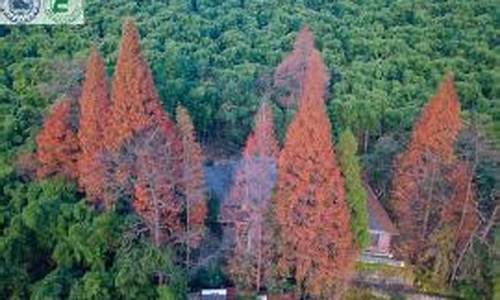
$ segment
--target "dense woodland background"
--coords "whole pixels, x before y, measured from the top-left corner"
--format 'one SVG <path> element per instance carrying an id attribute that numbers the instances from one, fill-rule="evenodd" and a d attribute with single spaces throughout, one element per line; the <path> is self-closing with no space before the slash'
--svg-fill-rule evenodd
<path id="1" fill-rule="evenodd" d="M 361 161 L 369 181 L 385 205 L 389 199 L 394 157 L 406 148 L 412 127 L 424 104 L 435 91 L 444 74 L 452 71 L 461 106 L 464 127 L 456 149 L 459 157 L 475 161 L 474 182 L 481 215 L 488 220 L 499 200 L 500 160 L 500 83 L 499 46 L 500 22 L 499 5 L 492 0 L 468 1 L 312 1 L 117 1 L 102 2 L 90 0 L 86 2 L 86 24 L 82 26 L 0 26 L 0 229 L 0 295 L 15 299 L 56 299 L 69 297 L 75 299 L 146 299 L 158 297 L 174 299 L 200 287 L 219 286 L 229 282 L 220 262 L 209 263 L 193 275 L 176 264 L 174 251 L 156 248 L 145 238 L 127 235 L 138 217 L 117 212 L 98 213 L 88 208 L 75 183 L 56 179 L 33 181 L 25 157 L 35 151 L 35 138 L 52 104 L 63 94 L 79 98 L 84 69 L 90 46 L 94 44 L 104 58 L 107 74 L 111 78 L 116 61 L 123 18 L 133 17 L 141 34 L 143 54 L 150 68 L 164 109 L 173 115 L 177 105 L 182 104 L 192 117 L 207 163 L 238 155 L 253 125 L 254 117 L 264 99 L 270 100 L 279 140 L 283 140 L 294 109 L 284 109 L 275 100 L 276 94 L 270 93 L 274 69 L 291 49 L 297 33 L 306 23 L 314 34 L 316 47 L 327 66 L 330 78 L 326 102 L 335 141 L 343 129 L 351 128 L 357 140 Z M 499 253 L 500 231 L 494 226 L 486 241 L 477 241 L 467 255 L 464 270 L 452 284 L 453 291 L 468 299 L 489 299 L 500 290 Z M 215 237 L 220 230 L 216 224 L 217 201 L 210 201 L 207 224 Z M 159 267 L 166 271 L 169 285 L 158 287 L 150 277 Z M 422 274 L 422 289 L 432 290 L 432 286 L 426 285 Z"/>

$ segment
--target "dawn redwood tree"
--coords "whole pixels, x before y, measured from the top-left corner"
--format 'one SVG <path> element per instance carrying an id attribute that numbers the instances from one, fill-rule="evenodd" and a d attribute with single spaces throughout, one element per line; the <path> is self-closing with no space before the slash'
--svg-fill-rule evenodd
<path id="1" fill-rule="evenodd" d="M 233 241 L 234 247 L 228 262 L 228 271 L 232 279 L 236 284 L 245 289 L 253 289 L 257 291 L 271 279 L 273 258 L 272 254 L 273 234 L 269 218 L 271 207 L 272 190 L 274 186 L 276 174 L 276 161 L 279 149 L 274 133 L 272 110 L 268 104 L 264 102 L 256 115 L 254 131 L 250 135 L 247 140 L 242 159 L 237 168 L 234 181 L 224 208 L 231 223 L 235 225 L 234 237 L 230 237 Z"/>
<path id="2" fill-rule="evenodd" d="M 134 193 L 135 179 L 139 177 L 140 171 L 136 168 L 141 165 L 135 162 L 140 158 L 136 153 L 137 141 L 146 129 L 157 128 L 161 130 L 164 137 L 172 146 L 172 151 L 176 153 L 174 158 L 181 154 L 174 124 L 163 110 L 155 88 L 151 72 L 141 53 L 139 34 L 132 20 L 126 20 L 123 25 L 121 42 L 112 86 L 108 128 L 105 132 L 106 149 L 100 159 L 107 163 L 106 185 L 107 195 L 106 205 L 108 209 L 115 207 L 119 199 L 127 199 Z"/>
<path id="3" fill-rule="evenodd" d="M 301 95 L 305 77 L 305 72 L 307 61 L 314 48 L 314 37 L 308 27 L 309 26 L 304 26 L 298 34 L 295 41 L 292 52 L 286 56 L 283 60 L 277 67 L 273 76 L 273 88 L 278 94 L 277 101 L 280 106 L 287 109 L 290 108 L 296 108 Z"/>
<path id="4" fill-rule="evenodd" d="M 179 105 L 176 109 L 177 124 L 182 151 L 180 160 L 182 176 L 181 183 L 184 195 L 184 208 L 186 217 L 185 222 L 185 237 L 184 237 L 186 248 L 186 264 L 189 269 L 190 266 L 190 248 L 197 248 L 202 239 L 205 229 L 204 223 L 207 212 L 203 166 L 203 156 L 201 147 L 196 140 L 194 127 L 190 116 L 187 110 Z"/>
<path id="5" fill-rule="evenodd" d="M 81 150 L 81 154 L 78 161 L 78 178 L 80 186 L 85 190 L 88 199 L 96 204 L 102 202 L 105 195 L 105 181 L 103 174 L 105 167 L 99 157 L 106 148 L 104 137 L 107 126 L 106 122 L 110 103 L 107 92 L 105 70 L 104 64 L 96 49 L 92 47 L 87 63 L 82 92 L 79 102 L 80 113 L 78 138 Z"/>
<path id="6" fill-rule="evenodd" d="M 72 100 L 66 97 L 64 97 L 54 104 L 49 115 L 45 119 L 43 126 L 36 138 L 38 167 L 37 174 L 38 178 L 43 178 L 56 175 L 69 179 L 77 178 L 77 162 L 80 150 L 77 135 L 77 129 Z"/>
<path id="7" fill-rule="evenodd" d="M 151 72 L 141 53 L 139 34 L 135 25 L 131 20 L 126 20 L 123 25 L 122 32 L 122 38 L 116 66 L 115 70 L 111 96 L 112 102 L 111 113 L 110 117 L 111 121 L 106 140 L 110 150 L 116 150 L 128 139 L 143 129 L 151 126 L 160 119 L 164 118 L 163 114 L 163 110 L 156 90 Z"/>
<path id="8" fill-rule="evenodd" d="M 351 213 L 351 229 L 353 236 L 353 238 L 359 250 L 363 250 L 367 245 L 369 240 L 368 229 L 368 221 L 367 198 L 366 192 L 363 185 L 361 173 L 361 168 L 359 160 L 356 154 L 357 152 L 357 142 L 351 130 L 347 129 L 340 134 L 338 145 L 339 164 L 340 164 L 345 186 L 345 196 L 346 202 L 350 209 Z"/>
<path id="9" fill-rule="evenodd" d="M 453 227 L 454 240 L 460 243 L 475 222 L 468 223 L 475 219 L 471 208 L 472 202 L 472 189 L 469 171 L 467 167 L 454 156 L 454 146 L 461 127 L 460 108 L 452 78 L 449 74 L 443 81 L 437 91 L 424 108 L 420 118 L 415 125 L 406 151 L 397 157 L 394 165 L 395 169 L 392 189 L 391 206 L 401 233 L 398 247 L 401 255 L 413 262 L 422 265 L 427 262 L 422 262 L 422 252 L 438 247 L 431 237 L 440 237 L 439 231 L 446 225 Z"/>
<path id="10" fill-rule="evenodd" d="M 133 204 L 135 211 L 143 220 L 147 226 L 152 240 L 155 246 L 159 247 L 168 241 L 174 241 L 178 239 L 181 234 L 182 228 L 180 217 L 182 209 L 182 203 L 177 197 L 176 193 L 179 188 L 179 178 L 181 173 L 176 143 L 178 141 L 173 141 L 160 126 L 154 126 L 137 133 L 133 141 L 135 161 L 135 169 L 136 177 L 134 186 L 135 192 L 135 198 Z"/>
<path id="11" fill-rule="evenodd" d="M 255 118 L 255 126 L 253 131 L 247 139 L 245 148 L 243 152 L 243 157 L 247 157 L 260 156 L 264 157 L 277 158 L 279 148 L 277 140 L 275 136 L 274 129 L 273 115 L 271 107 L 266 101 L 261 106 Z"/>
<path id="12" fill-rule="evenodd" d="M 459 251 L 463 250 L 468 240 L 479 221 L 476 207 L 475 192 L 475 187 L 473 183 L 473 169 L 469 164 L 458 159 L 453 166 L 449 170 L 448 176 L 452 190 L 452 194 L 449 200 L 441 211 L 442 222 L 447 225 L 453 228 L 453 238 L 452 247 L 454 250 L 454 257 L 458 257 Z"/>
<path id="13" fill-rule="evenodd" d="M 349 210 L 345 202 L 344 184 L 335 157 L 334 147 L 331 138 L 331 125 L 327 116 L 324 102 L 325 82 L 328 78 L 319 53 L 314 50 L 308 60 L 303 90 L 298 111 L 288 128 L 285 144 L 278 161 L 278 178 L 276 192 L 274 199 L 274 212 L 280 239 L 278 268 L 282 273 L 292 276 L 301 293 L 316 297 L 330 297 L 338 292 L 344 280 L 349 277 L 354 258 L 351 234 L 349 226 L 350 219 Z"/>
<path id="14" fill-rule="evenodd" d="M 160 248 L 167 243 L 174 244 L 178 242 L 183 233 L 183 227 L 181 221 L 181 217 L 183 206 L 177 195 L 179 189 L 181 172 L 179 161 L 178 141 L 171 138 L 171 133 L 159 124 L 145 129 L 137 133 L 132 141 L 134 147 L 135 165 L 134 169 L 136 178 L 134 184 L 135 195 L 133 203 L 134 210 L 141 218 L 148 230 L 149 236 L 156 247 Z M 165 282 L 163 272 L 159 270 L 158 275 L 160 285 Z"/>
<path id="15" fill-rule="evenodd" d="M 478 216 L 474 197 L 475 193 L 472 181 L 472 169 L 467 163 L 458 160 L 447 171 L 446 177 L 451 193 L 445 203 L 440 205 L 441 207 L 439 223 L 438 227 L 430 234 L 422 253 L 420 253 L 416 263 L 416 271 L 426 274 L 432 274 L 427 278 L 434 287 L 446 290 L 454 280 L 464 254 L 470 246 L 471 241 L 477 233 L 478 229 Z"/>

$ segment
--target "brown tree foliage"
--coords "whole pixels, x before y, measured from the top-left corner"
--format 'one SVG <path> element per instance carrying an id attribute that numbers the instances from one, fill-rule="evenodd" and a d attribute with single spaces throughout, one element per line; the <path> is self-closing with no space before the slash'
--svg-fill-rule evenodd
<path id="1" fill-rule="evenodd" d="M 298 111 L 288 129 L 284 148 L 280 155 L 278 163 L 278 178 L 276 194 L 274 199 L 275 217 L 279 228 L 280 252 L 278 267 L 282 273 L 291 275 L 303 293 L 316 297 L 330 297 L 337 292 L 342 283 L 349 275 L 353 262 L 352 240 L 349 224 L 349 211 L 344 200 L 344 186 L 336 160 L 331 135 L 331 125 L 327 116 L 323 99 L 326 76 L 325 68 L 317 51 L 313 51 L 308 60 L 304 84 L 304 89 Z"/>
<path id="2" fill-rule="evenodd" d="M 188 268 L 190 264 L 190 249 L 198 246 L 203 236 L 205 228 L 204 223 L 207 211 L 203 167 L 203 156 L 201 147 L 196 140 L 195 132 L 193 124 L 188 112 L 185 108 L 178 106 L 176 110 L 177 124 L 179 130 L 180 140 L 182 148 L 181 160 L 182 184 L 184 195 L 184 207 L 186 215 L 185 226 L 186 237 L 184 237 L 187 251 L 186 256 L 186 260 Z"/>
<path id="3" fill-rule="evenodd" d="M 160 131 L 163 137 L 171 146 L 169 156 L 174 152 L 177 158 L 180 154 L 180 147 L 174 124 L 163 110 L 155 88 L 150 70 L 141 54 L 139 34 L 132 20 L 126 20 L 123 25 L 122 32 L 122 38 L 113 80 L 109 116 L 108 128 L 105 132 L 106 151 L 102 152 L 98 160 L 94 160 L 97 169 L 101 166 L 106 169 L 104 178 L 106 194 L 106 207 L 109 209 L 113 208 L 119 199 L 126 199 L 132 194 L 141 192 L 141 187 L 136 187 L 134 180 L 141 177 L 139 158 L 144 156 L 144 149 L 140 148 L 138 142 L 145 133 L 154 129 Z M 136 154 L 140 149 L 141 155 Z M 146 209 L 143 205 L 140 209 Z"/>
<path id="4" fill-rule="evenodd" d="M 274 129 L 272 109 L 268 103 L 264 102 L 261 106 L 255 118 L 255 126 L 254 130 L 247 139 L 245 148 L 243 152 L 243 157 L 261 156 L 265 157 L 276 158 L 279 152 L 279 148 L 277 140 L 275 136 Z"/>
<path id="5" fill-rule="evenodd" d="M 107 129 L 106 122 L 110 103 L 107 91 L 104 64 L 96 49 L 92 47 L 87 63 L 84 82 L 81 96 L 79 102 L 80 113 L 78 137 L 81 149 L 81 154 L 78 161 L 78 178 L 80 186 L 85 190 L 88 199 L 93 202 L 97 203 L 102 201 L 105 193 L 103 184 L 105 181 L 103 177 L 104 167 L 101 160 L 98 157 L 106 147 L 104 137 Z"/>
<path id="6" fill-rule="evenodd" d="M 153 243 L 158 247 L 167 242 L 177 241 L 182 233 L 182 227 L 180 216 L 182 209 L 182 202 L 178 199 L 177 195 L 179 188 L 179 179 L 181 175 L 181 171 L 179 162 L 178 141 L 172 138 L 172 134 L 165 130 L 160 126 L 154 126 L 137 133 L 132 143 L 134 148 L 133 153 L 135 164 L 134 170 L 136 175 L 134 186 L 135 192 L 135 198 L 133 204 L 136 213 L 140 216 L 147 226 Z"/>
<path id="7" fill-rule="evenodd" d="M 158 121 L 164 118 L 162 109 L 157 92 L 156 92 L 151 72 L 141 53 L 139 34 L 135 25 L 130 19 L 123 23 L 122 36 L 118 58 L 115 71 L 111 94 L 112 102 L 110 129 L 106 139 L 110 149 L 115 150 L 119 148 L 126 140 L 131 138 L 136 133 Z"/>
<path id="8" fill-rule="evenodd" d="M 463 249 L 479 221 L 476 208 L 476 202 L 474 198 L 475 192 L 475 188 L 473 182 L 472 168 L 466 163 L 458 160 L 450 170 L 448 176 L 452 190 L 452 194 L 448 202 L 444 206 L 441 212 L 442 222 L 447 225 L 453 228 L 453 247 L 455 250 L 454 256 L 458 256 L 459 251 Z"/>
<path id="9" fill-rule="evenodd" d="M 314 37 L 308 27 L 307 25 L 301 29 L 296 38 L 292 52 L 286 57 L 283 60 L 276 69 L 273 78 L 273 87 L 276 93 L 278 94 L 277 101 L 280 106 L 284 108 L 296 108 L 300 98 L 304 84 L 307 62 L 314 48 Z M 324 84 L 328 84 L 325 80 Z"/>
<path id="10" fill-rule="evenodd" d="M 76 178 L 77 172 L 76 166 L 79 153 L 79 148 L 77 136 L 77 129 L 72 102 L 69 98 L 63 98 L 56 103 L 52 108 L 50 113 L 46 118 L 41 130 L 36 138 L 37 150 L 37 157 L 39 164 L 37 174 L 38 178 L 44 178 L 49 176 L 58 175 L 67 178 Z"/>
<path id="11" fill-rule="evenodd" d="M 271 207 L 272 190 L 274 186 L 276 173 L 276 161 L 278 154 L 278 144 L 274 134 L 273 118 L 271 108 L 267 103 L 263 103 L 255 119 L 255 128 L 248 138 L 243 153 L 243 158 L 236 171 L 234 182 L 224 208 L 225 214 L 230 218 L 229 222 L 234 225 L 234 236 L 228 237 L 234 242 L 234 247 L 228 262 L 228 271 L 234 282 L 244 289 L 253 289 L 259 291 L 261 287 L 271 280 L 273 258 L 272 254 L 273 232 L 270 224 L 269 215 Z"/>
<path id="12" fill-rule="evenodd" d="M 456 240 L 462 243 L 463 235 L 470 231 L 470 226 L 474 227 L 475 221 L 467 225 L 463 223 L 475 220 L 471 215 L 472 195 L 471 176 L 469 168 L 457 159 L 454 154 L 454 145 L 461 127 L 460 108 L 454 86 L 452 76 L 446 76 L 437 91 L 424 108 L 420 118 L 415 124 L 410 141 L 405 152 L 398 156 L 395 162 L 395 167 L 391 205 L 395 217 L 401 232 L 401 236 L 398 244 L 401 255 L 407 258 L 412 262 L 418 263 L 422 261 L 419 257 L 423 251 L 440 245 L 432 243 L 431 236 L 439 236 L 438 232 L 445 225 L 459 230 L 453 231 L 456 236 Z"/>

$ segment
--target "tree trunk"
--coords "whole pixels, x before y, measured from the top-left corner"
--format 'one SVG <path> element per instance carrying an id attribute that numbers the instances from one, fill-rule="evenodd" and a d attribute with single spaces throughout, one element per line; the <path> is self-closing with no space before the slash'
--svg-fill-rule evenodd
<path id="1" fill-rule="evenodd" d="M 432 163 L 431 166 L 432 169 L 430 186 L 428 195 L 424 201 L 425 201 L 424 206 L 424 218 L 422 228 L 421 236 L 422 240 L 425 240 L 426 238 L 428 223 L 430 214 L 431 206 L 432 199 L 435 181 L 436 173 L 436 167 L 434 163 Z"/>
<path id="2" fill-rule="evenodd" d="M 456 279 L 457 274 L 461 264 L 469 248 L 471 247 L 473 239 L 476 234 L 481 228 L 480 222 L 473 231 L 468 240 L 465 246 L 461 251 L 458 257 L 457 261 L 453 267 L 453 271 L 450 277 L 450 283 L 453 283 Z M 480 237 L 481 239 L 485 239 L 489 233 L 491 229 L 496 222 L 496 217 L 499 207 L 500 206 L 496 206 L 486 225 L 482 231 Z"/>
<path id="3" fill-rule="evenodd" d="M 153 200 L 154 210 L 154 223 L 153 228 L 154 244 L 158 249 L 161 245 L 161 227 L 160 223 L 159 202 L 157 196 L 156 198 L 156 194 L 154 191 L 152 187 L 151 180 L 148 181 L 150 181 L 150 185 L 149 190 L 151 194 Z M 164 277 L 162 272 L 159 272 L 159 276 L 158 281 L 161 286 L 164 282 Z"/>
<path id="4" fill-rule="evenodd" d="M 261 284 L 261 280 L 262 250 L 262 225 L 260 221 L 258 224 L 258 235 L 257 240 L 258 238 L 257 245 L 257 265 L 256 284 L 256 288 L 258 294 L 260 292 Z"/>
<path id="5" fill-rule="evenodd" d="M 369 131 L 367 130 L 365 130 L 364 137 L 363 148 L 363 152 L 366 153 L 367 153 L 369 141 Z"/>
<path id="6" fill-rule="evenodd" d="M 189 272 L 190 266 L 190 240 L 191 236 L 190 219 L 190 207 L 191 209 L 190 202 L 190 197 L 186 195 L 186 229 L 187 239 L 185 243 L 186 243 L 186 267 Z"/>

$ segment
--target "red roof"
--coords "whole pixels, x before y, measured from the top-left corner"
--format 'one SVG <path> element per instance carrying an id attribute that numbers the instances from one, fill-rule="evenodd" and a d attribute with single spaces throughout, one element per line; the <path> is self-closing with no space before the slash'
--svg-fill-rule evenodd
<path id="1" fill-rule="evenodd" d="M 369 218 L 369 229 L 372 230 L 383 231 L 393 235 L 398 235 L 399 233 L 397 229 L 390 219 L 387 212 L 378 199 L 374 192 L 368 184 L 364 182 L 364 186 L 367 193 L 367 202 Z"/>

